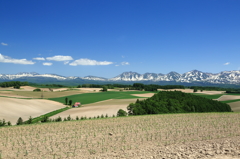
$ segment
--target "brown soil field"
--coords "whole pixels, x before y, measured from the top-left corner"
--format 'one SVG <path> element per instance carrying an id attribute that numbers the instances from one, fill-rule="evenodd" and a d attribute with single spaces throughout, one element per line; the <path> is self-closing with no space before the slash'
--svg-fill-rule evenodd
<path id="1" fill-rule="evenodd" d="M 235 102 L 229 103 L 228 103 L 233 111 L 236 112 L 240 112 L 240 101 Z"/>
<path id="2" fill-rule="evenodd" d="M 121 159 L 119 158 L 134 159 L 185 159 L 207 158 L 216 159 L 227 159 L 240 158 L 240 114 L 236 113 L 195 113 L 191 114 L 174 114 L 112 118 L 64 122 L 6 127 L 0 128 L 0 150 L 1 158 L 5 159 L 22 158 L 44 158 L 48 159 L 57 158 L 86 159 Z"/>
<path id="3" fill-rule="evenodd" d="M 22 86 L 21 89 L 7 88 L 0 88 L 0 96 L 10 97 L 25 98 L 42 98 L 42 94 L 43 94 L 43 98 L 53 98 L 66 96 L 85 93 L 91 93 L 98 92 L 102 89 L 100 88 L 76 88 L 72 89 L 66 88 L 61 88 L 51 89 L 54 91 L 52 92 L 47 88 L 39 88 L 44 91 L 42 92 L 33 92 L 33 90 L 37 88 L 29 86 L 28 86 Z M 120 90 L 114 89 L 109 89 L 109 91 L 118 91 Z"/>
<path id="4" fill-rule="evenodd" d="M 153 96 L 155 93 L 148 93 L 144 94 L 131 94 L 131 95 L 139 97 L 148 97 L 148 98 Z"/>
<path id="5" fill-rule="evenodd" d="M 67 110 L 56 115 L 51 117 L 53 119 L 57 118 L 59 116 L 63 118 L 65 118 L 69 116 L 69 115 L 73 118 L 75 119 L 77 115 L 80 119 L 80 117 L 84 117 L 86 116 L 87 118 L 91 117 L 91 118 L 103 115 L 105 116 L 106 114 L 110 117 L 114 115 L 116 116 L 119 109 L 123 109 L 123 110 L 127 111 L 127 106 L 131 103 L 137 102 L 135 101 L 138 99 L 109 99 L 111 100 L 107 100 L 90 104 L 87 104 L 80 107 Z"/>
<path id="6" fill-rule="evenodd" d="M 59 91 L 55 91 L 51 92 L 49 91 L 45 92 L 41 92 L 25 91 L 0 91 L 0 96 L 12 97 L 27 98 L 41 98 L 43 93 L 43 98 L 51 98 L 67 96 L 72 95 L 86 93 L 94 93 L 94 91 L 77 90 L 73 89 L 75 90 Z"/>
<path id="7" fill-rule="evenodd" d="M 195 92 L 197 93 L 208 94 L 209 95 L 220 94 L 224 94 L 226 92 L 224 91 L 204 91 L 204 89 L 201 93 L 201 91 Z"/>
<path id="8" fill-rule="evenodd" d="M 28 86 L 20 86 L 22 87 L 18 90 L 30 91 L 34 91 L 32 90 L 36 89 L 36 87 Z"/>
<path id="9" fill-rule="evenodd" d="M 0 91 L 0 96 L 8 97 L 19 98 L 32 98 L 30 97 L 19 95 L 20 94 L 12 91 Z"/>
<path id="10" fill-rule="evenodd" d="M 11 121 L 12 125 L 16 124 L 17 121 L 20 116 L 23 120 L 27 120 L 31 115 L 33 118 L 61 108 L 63 108 L 66 106 L 60 103 L 48 100 L 40 99 L 20 99 L 12 98 L 0 97 L 0 120 L 5 119 L 5 121 Z"/>
<path id="11" fill-rule="evenodd" d="M 220 101 L 224 101 L 231 100 L 240 99 L 240 96 L 238 95 L 223 95 L 217 99 L 216 100 Z"/>
<path id="12" fill-rule="evenodd" d="M 95 92 L 99 92 L 99 91 L 103 89 L 101 88 L 73 88 L 75 89 L 79 89 L 77 90 L 84 91 Z"/>

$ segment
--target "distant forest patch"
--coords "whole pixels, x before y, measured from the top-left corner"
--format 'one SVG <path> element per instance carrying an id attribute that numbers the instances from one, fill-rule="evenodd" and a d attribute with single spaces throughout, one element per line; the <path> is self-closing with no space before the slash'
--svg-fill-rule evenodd
<path id="1" fill-rule="evenodd" d="M 130 115 L 138 115 L 153 114 L 174 113 L 179 113 L 200 112 L 233 112 L 228 104 L 198 96 L 191 94 L 185 93 L 178 91 L 161 91 L 156 94 L 150 98 L 143 100 L 142 101 L 138 100 L 134 103 L 132 103 L 127 107 L 129 116 Z"/>

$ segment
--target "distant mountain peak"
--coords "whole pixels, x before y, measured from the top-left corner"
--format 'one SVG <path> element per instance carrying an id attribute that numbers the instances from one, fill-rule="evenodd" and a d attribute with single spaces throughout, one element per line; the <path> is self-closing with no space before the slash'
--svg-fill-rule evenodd
<path id="1" fill-rule="evenodd" d="M 112 82 L 116 81 L 139 82 L 149 81 L 156 82 L 164 82 L 162 81 L 171 82 L 189 83 L 196 82 L 201 82 L 215 84 L 240 84 L 240 72 L 239 70 L 229 71 L 221 71 L 223 72 L 212 74 L 214 73 L 206 73 L 195 69 L 195 70 L 190 71 L 182 74 L 180 74 L 174 71 L 169 72 L 168 74 L 156 73 L 149 73 L 149 72 L 142 74 L 138 74 L 140 73 L 130 71 L 128 72 L 124 72 L 117 76 L 113 78 L 108 79 L 108 78 L 93 76 L 91 75 L 83 77 L 74 77 L 76 76 L 67 77 L 55 74 L 39 74 L 35 72 L 22 72 L 14 75 L 8 74 L 0 74 L 0 79 L 1 81 L 14 80 L 23 80 L 27 81 L 27 79 L 35 77 L 36 78 L 41 78 L 42 80 L 46 79 L 62 80 L 60 81 L 67 80 L 78 80 L 76 79 L 88 81 L 86 80 L 99 81 L 106 81 Z"/>

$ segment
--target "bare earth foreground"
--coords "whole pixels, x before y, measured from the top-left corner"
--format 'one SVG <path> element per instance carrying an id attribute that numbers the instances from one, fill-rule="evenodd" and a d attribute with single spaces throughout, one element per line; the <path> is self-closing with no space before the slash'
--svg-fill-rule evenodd
<path id="1" fill-rule="evenodd" d="M 191 114 L 176 114 L 143 116 L 110 118 L 104 119 L 97 119 L 78 121 L 72 121 L 57 123 L 52 123 L 29 125 L 6 127 L 0 128 L 0 154 L 2 159 L 25 158 L 72 158 L 76 159 L 89 158 L 105 158 L 103 159 L 122 158 L 132 159 L 147 158 L 163 159 L 172 158 L 187 158 L 191 159 L 200 158 L 220 158 L 224 159 L 231 158 L 240 158 L 240 113 L 193 113 Z"/>
<path id="2" fill-rule="evenodd" d="M 31 115 L 33 118 L 47 113 L 64 107 L 66 106 L 62 104 L 57 102 L 43 99 L 20 99 L 14 98 L 0 97 L 0 120 L 5 119 L 5 121 L 12 121 L 10 122 L 14 125 L 17 121 L 20 116 L 23 120 L 27 120 Z"/>

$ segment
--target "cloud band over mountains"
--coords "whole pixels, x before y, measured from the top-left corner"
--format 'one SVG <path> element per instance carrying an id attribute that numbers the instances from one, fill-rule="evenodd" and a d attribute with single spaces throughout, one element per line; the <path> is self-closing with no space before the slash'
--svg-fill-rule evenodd
<path id="1" fill-rule="evenodd" d="M 108 65 L 113 64 L 113 62 L 105 61 L 98 61 L 85 58 L 81 58 L 81 59 L 76 60 L 68 65 L 74 66 L 81 65 Z"/>
<path id="2" fill-rule="evenodd" d="M 70 56 L 56 55 L 57 56 L 47 57 L 38 57 L 32 58 L 33 60 L 42 61 L 50 61 L 63 62 L 64 65 L 76 66 L 81 65 L 89 66 L 102 65 L 110 65 L 114 63 L 115 62 L 107 61 L 99 61 L 91 59 L 86 58 L 82 58 L 75 60 Z M 0 54 L 0 62 L 5 63 L 23 64 L 25 65 L 30 64 L 32 65 L 36 63 L 30 60 L 24 59 L 16 59 Z M 47 66 L 51 66 L 54 64 L 51 62 L 43 62 L 42 65 Z M 129 62 L 121 62 L 121 65 L 129 65 Z"/>

